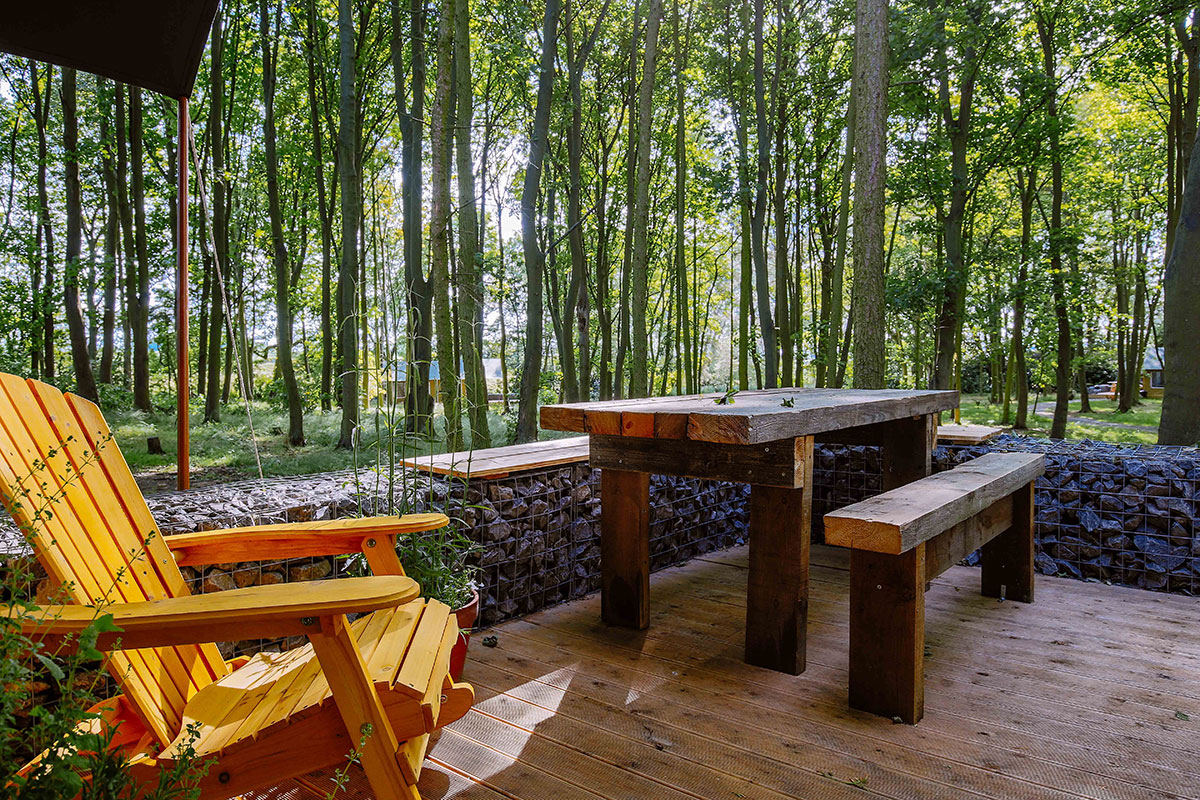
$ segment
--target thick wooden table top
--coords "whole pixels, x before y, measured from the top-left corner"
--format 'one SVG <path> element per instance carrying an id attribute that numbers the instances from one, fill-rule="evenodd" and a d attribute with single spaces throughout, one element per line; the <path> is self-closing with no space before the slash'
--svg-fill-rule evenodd
<path id="1" fill-rule="evenodd" d="M 787 388 L 736 393 L 729 404 L 718 403 L 723 393 L 553 405 L 541 407 L 542 428 L 600 435 L 620 435 L 646 438 L 677 439 L 733 444 L 754 444 L 828 432 L 954 409 L 960 401 L 956 391 Z"/>

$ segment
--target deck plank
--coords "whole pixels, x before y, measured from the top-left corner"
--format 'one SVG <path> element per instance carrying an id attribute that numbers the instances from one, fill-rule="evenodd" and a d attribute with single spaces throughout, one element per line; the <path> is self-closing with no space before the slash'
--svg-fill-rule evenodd
<path id="1" fill-rule="evenodd" d="M 649 631 L 610 628 L 599 623 L 599 597 L 592 596 L 495 627 L 496 648 L 473 646 L 464 677 L 477 687 L 478 707 L 446 731 L 431 752 L 428 797 L 597 798 L 843 798 L 1092 800 L 1200 797 L 1200 651 L 1193 633 L 1200 600 L 1038 576 L 1038 602 L 1029 607 L 978 597 L 979 571 L 953 566 L 928 592 L 927 717 L 917 726 L 895 725 L 846 706 L 846 574 L 844 553 L 821 546 L 813 550 L 808 671 L 795 677 L 742 664 L 740 611 L 745 601 L 746 549 L 715 553 L 655 575 Z"/>

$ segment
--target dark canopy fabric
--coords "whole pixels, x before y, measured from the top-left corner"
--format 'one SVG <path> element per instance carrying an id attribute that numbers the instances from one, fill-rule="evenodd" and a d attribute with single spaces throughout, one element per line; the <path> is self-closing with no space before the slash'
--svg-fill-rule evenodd
<path id="1" fill-rule="evenodd" d="M 109 77 L 175 98 L 190 96 L 219 0 L 24 0 L 7 4 L 0 16 L 0 50 Z"/>

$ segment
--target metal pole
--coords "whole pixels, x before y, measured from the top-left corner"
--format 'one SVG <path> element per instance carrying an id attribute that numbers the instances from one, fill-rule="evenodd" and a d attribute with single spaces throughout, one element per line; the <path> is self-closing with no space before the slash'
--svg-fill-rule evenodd
<path id="1" fill-rule="evenodd" d="M 190 368 L 188 330 L 188 152 L 187 147 L 190 122 L 187 97 L 181 97 L 178 106 L 178 182 L 176 336 L 177 352 L 177 488 L 183 490 L 190 488 L 189 410 Z"/>

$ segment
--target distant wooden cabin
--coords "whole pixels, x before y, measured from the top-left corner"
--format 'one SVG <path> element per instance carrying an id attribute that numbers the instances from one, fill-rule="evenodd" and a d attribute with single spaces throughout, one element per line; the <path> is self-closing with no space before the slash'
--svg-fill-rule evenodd
<path id="1" fill-rule="evenodd" d="M 1160 347 L 1147 352 L 1143 362 L 1142 385 L 1142 391 L 1145 396 L 1151 398 L 1162 398 L 1164 389 L 1164 364 L 1163 351 Z"/>
<path id="2" fill-rule="evenodd" d="M 1162 348 L 1156 348 L 1146 353 L 1143 362 L 1140 393 L 1143 397 L 1152 398 L 1162 398 L 1164 389 L 1164 361 Z M 1117 385 L 1115 381 L 1108 384 L 1107 389 L 1099 392 L 1090 392 L 1090 396 L 1096 399 L 1117 400 Z"/>

